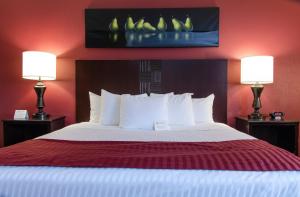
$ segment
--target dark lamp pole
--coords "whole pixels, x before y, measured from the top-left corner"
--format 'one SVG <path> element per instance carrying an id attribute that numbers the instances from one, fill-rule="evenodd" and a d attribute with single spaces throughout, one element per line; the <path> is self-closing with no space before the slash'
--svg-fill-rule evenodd
<path id="1" fill-rule="evenodd" d="M 34 87 L 35 93 L 36 91 L 37 99 L 37 104 L 38 112 L 36 112 L 33 116 L 34 119 L 38 119 L 43 120 L 48 118 L 48 116 L 43 110 L 43 109 L 45 106 L 44 100 L 43 97 L 46 90 L 46 87 L 39 77 L 39 81 L 37 83 Z"/>
<path id="2" fill-rule="evenodd" d="M 262 114 L 259 111 L 262 106 L 260 97 L 262 92 L 264 88 L 263 85 L 252 85 L 251 88 L 254 98 L 252 106 L 254 110 L 252 114 L 248 115 L 248 118 L 251 119 L 262 120 L 263 118 Z"/>

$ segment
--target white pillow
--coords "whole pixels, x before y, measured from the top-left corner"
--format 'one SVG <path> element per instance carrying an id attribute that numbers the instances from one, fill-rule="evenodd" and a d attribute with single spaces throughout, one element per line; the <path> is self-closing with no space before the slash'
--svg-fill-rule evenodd
<path id="1" fill-rule="evenodd" d="M 100 119 L 101 109 L 101 96 L 98 95 L 91 92 L 89 92 L 90 108 L 90 122 L 98 123 Z"/>
<path id="2" fill-rule="evenodd" d="M 120 95 L 111 93 L 103 89 L 101 89 L 101 112 L 100 121 L 102 125 L 118 125 L 119 121 L 120 101 Z"/>
<path id="3" fill-rule="evenodd" d="M 191 94 L 192 93 L 184 93 L 186 94 L 176 95 L 169 95 L 168 104 L 168 106 L 169 124 L 172 125 L 188 126 L 195 125 L 193 109 Z"/>
<path id="4" fill-rule="evenodd" d="M 120 103 L 121 95 L 111 93 L 103 89 L 101 89 L 101 108 L 100 123 L 103 125 L 119 125 L 120 113 Z M 147 96 L 147 94 L 141 94 L 139 95 L 134 95 L 138 97 L 140 97 L 138 96 L 145 97 Z"/>
<path id="5" fill-rule="evenodd" d="M 155 122 L 168 122 L 168 108 L 167 104 L 168 100 L 168 95 L 157 97 L 137 97 L 126 95 L 121 95 L 120 118 L 120 127 L 125 128 L 142 129 L 153 130 Z"/>
<path id="6" fill-rule="evenodd" d="M 214 99 L 215 97 L 213 93 L 205 98 L 196 98 L 192 99 L 193 105 L 194 115 L 195 121 L 196 123 L 209 122 L 214 122 L 213 117 L 213 105 Z"/>

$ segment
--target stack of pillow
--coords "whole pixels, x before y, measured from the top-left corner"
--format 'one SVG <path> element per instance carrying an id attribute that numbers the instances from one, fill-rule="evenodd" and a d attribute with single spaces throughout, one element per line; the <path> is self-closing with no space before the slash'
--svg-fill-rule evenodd
<path id="1" fill-rule="evenodd" d="M 99 123 L 106 126 L 119 126 L 122 128 L 154 130 L 154 126 L 157 122 L 164 123 L 171 126 L 193 126 L 193 125 L 205 122 L 213 122 L 213 109 L 214 93 L 205 98 L 192 98 L 192 93 L 188 93 L 177 95 L 172 94 L 174 93 L 162 94 L 157 94 L 151 93 L 149 97 L 147 94 L 133 95 L 126 94 L 122 95 L 114 94 L 102 89 L 100 96 L 89 91 L 90 103 L 90 122 Z"/>

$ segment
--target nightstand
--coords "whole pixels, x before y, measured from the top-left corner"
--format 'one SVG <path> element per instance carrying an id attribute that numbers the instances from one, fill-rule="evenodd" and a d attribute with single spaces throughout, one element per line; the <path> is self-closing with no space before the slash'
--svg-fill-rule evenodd
<path id="1" fill-rule="evenodd" d="M 267 119 L 263 120 L 250 120 L 246 117 L 236 117 L 236 129 L 243 132 L 255 137 L 266 141 L 276 146 L 280 147 L 289 151 L 297 155 L 298 155 L 298 146 L 299 126 L 299 121 L 285 120 L 280 121 L 276 120 L 271 120 Z"/>
<path id="2" fill-rule="evenodd" d="M 62 128 L 65 126 L 65 116 L 52 116 L 45 120 L 37 120 L 33 119 L 23 120 L 16 120 L 10 119 L 2 120 L 3 124 L 4 146 L 8 146 L 17 143 L 27 140 L 32 139 L 37 137 L 48 133 Z"/>

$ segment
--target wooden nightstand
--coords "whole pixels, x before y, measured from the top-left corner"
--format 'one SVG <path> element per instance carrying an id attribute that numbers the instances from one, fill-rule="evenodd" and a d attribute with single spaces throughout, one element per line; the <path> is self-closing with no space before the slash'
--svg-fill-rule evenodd
<path id="1" fill-rule="evenodd" d="M 299 125 L 299 121 L 286 120 L 280 121 L 265 119 L 267 120 L 249 120 L 245 117 L 236 117 L 236 129 L 240 131 L 244 132 L 255 137 L 266 141 L 276 146 L 280 147 L 289 151 L 297 155 L 298 155 L 298 147 Z"/>
<path id="2" fill-rule="evenodd" d="M 49 119 L 45 120 L 37 120 L 33 119 L 25 120 L 15 120 L 11 119 L 3 120 L 3 128 L 4 142 L 4 146 L 8 146 L 17 143 L 27 140 L 32 139 L 37 137 L 48 133 L 62 128 L 65 126 L 65 116 L 51 116 Z"/>

